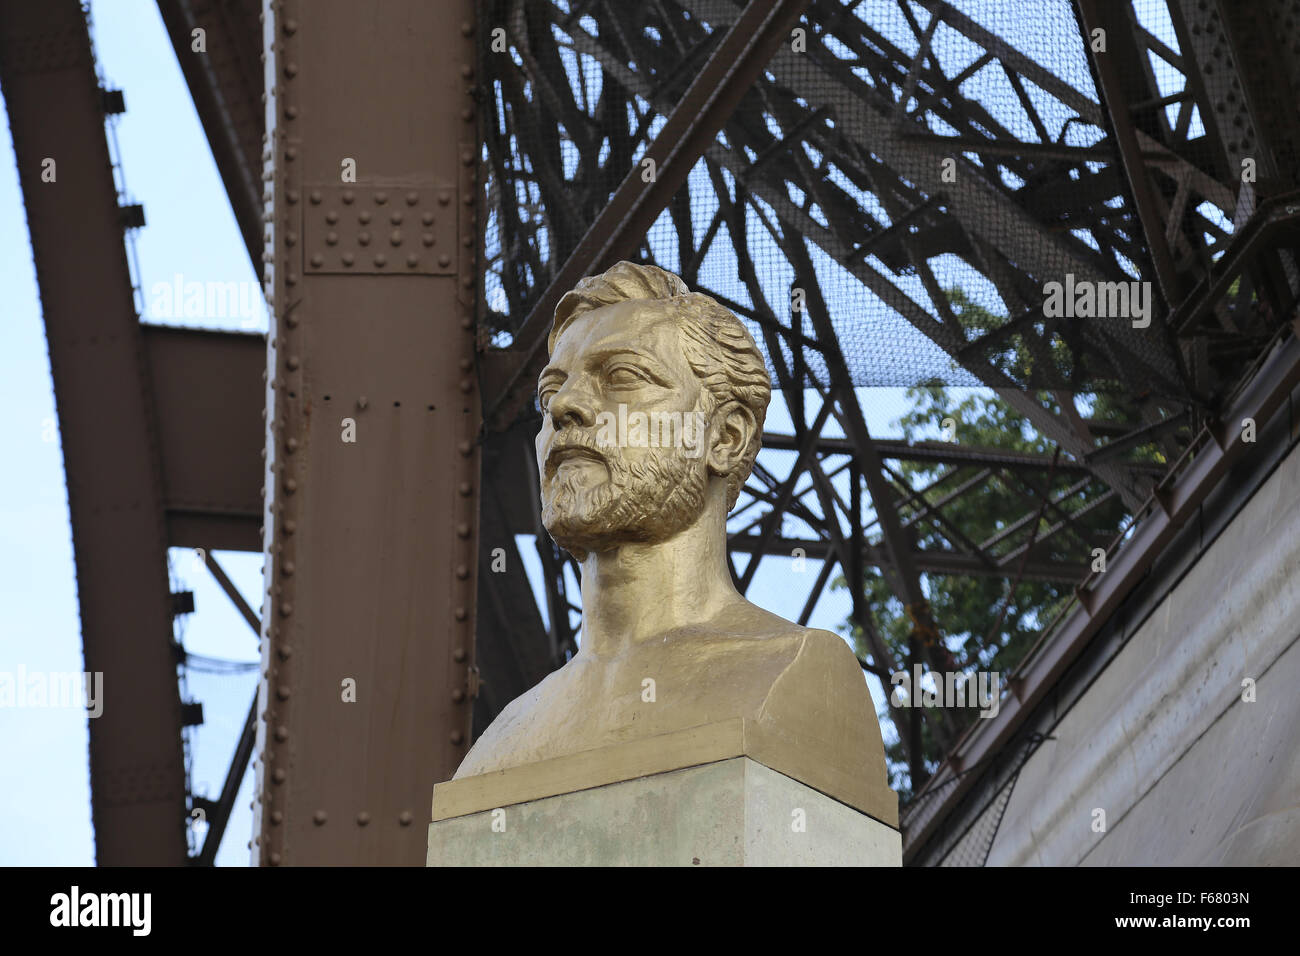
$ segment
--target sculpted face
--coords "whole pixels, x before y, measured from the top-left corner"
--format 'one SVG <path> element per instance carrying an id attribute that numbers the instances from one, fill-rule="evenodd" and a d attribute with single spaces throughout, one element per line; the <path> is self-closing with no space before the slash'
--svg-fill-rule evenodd
<path id="1" fill-rule="evenodd" d="M 539 378 L 539 398 L 544 420 L 536 441 L 544 524 L 556 542 L 578 558 L 631 541 L 663 541 L 692 524 L 702 512 L 710 474 L 701 450 L 709 435 L 703 416 L 711 401 L 685 358 L 671 303 L 649 300 L 629 300 L 594 309 L 573 319 L 558 338 L 551 361 Z M 651 423 L 681 422 L 680 440 L 653 445 L 668 433 L 652 425 L 649 440 L 637 431 L 638 413 Z M 630 419 L 634 427 L 618 427 Z"/>

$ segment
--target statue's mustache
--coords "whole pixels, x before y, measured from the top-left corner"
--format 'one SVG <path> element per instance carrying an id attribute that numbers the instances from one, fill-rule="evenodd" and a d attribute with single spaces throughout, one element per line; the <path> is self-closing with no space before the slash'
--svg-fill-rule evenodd
<path id="1" fill-rule="evenodd" d="M 546 452 L 544 461 L 547 480 L 553 477 L 561 461 L 565 456 L 575 453 L 590 457 L 602 463 L 609 464 L 609 447 L 599 444 L 594 437 L 582 432 L 566 431 L 555 436 Z"/>

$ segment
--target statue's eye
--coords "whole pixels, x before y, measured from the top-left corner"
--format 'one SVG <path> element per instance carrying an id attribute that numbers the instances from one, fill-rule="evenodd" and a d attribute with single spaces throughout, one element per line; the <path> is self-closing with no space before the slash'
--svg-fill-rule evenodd
<path id="1" fill-rule="evenodd" d="M 546 412 L 550 401 L 556 390 L 552 387 L 539 391 L 538 396 L 539 407 Z"/>
<path id="2" fill-rule="evenodd" d="M 617 365 L 610 369 L 607 376 L 609 384 L 617 386 L 628 386 L 637 385 L 647 382 L 648 378 L 634 367 L 627 365 Z"/>

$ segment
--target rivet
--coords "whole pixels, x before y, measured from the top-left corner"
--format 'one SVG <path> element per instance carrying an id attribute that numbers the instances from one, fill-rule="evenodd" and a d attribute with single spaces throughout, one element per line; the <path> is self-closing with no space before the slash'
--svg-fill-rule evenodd
<path id="1" fill-rule="evenodd" d="M 456 620 L 463 621 L 467 619 L 467 609 L 464 607 L 456 607 L 454 611 L 454 616 Z"/>
<path id="2" fill-rule="evenodd" d="M 285 153 L 285 157 L 287 161 L 296 161 L 297 153 L 296 147 L 291 146 L 286 148 Z"/>
<path id="3" fill-rule="evenodd" d="M 320 267 L 323 263 L 323 257 L 318 253 L 311 255 L 310 262 L 313 267 Z"/>
<path id="4" fill-rule="evenodd" d="M 277 655 L 283 660 L 287 660 L 292 654 L 292 645 L 285 644 L 277 648 Z"/>
<path id="5" fill-rule="evenodd" d="M 469 378 L 465 378 L 460 381 L 459 386 L 460 390 L 464 393 L 469 393 L 473 387 L 473 380 Z"/>
<path id="6" fill-rule="evenodd" d="M 459 579 L 463 580 L 468 578 L 469 574 L 469 569 L 467 565 L 463 564 L 459 564 L 455 569 L 455 576 Z"/>
<path id="7" fill-rule="evenodd" d="M 473 119 L 474 113 L 473 108 L 468 106 L 461 110 L 461 116 L 462 120 L 468 122 Z"/>
<path id="8" fill-rule="evenodd" d="M 357 406 L 361 409 L 365 409 L 368 404 L 368 399 L 364 396 L 360 396 L 357 400 Z"/>
<path id="9" fill-rule="evenodd" d="M 395 225 L 402 223 L 403 219 L 403 213 L 395 209 L 390 216 L 390 222 Z"/>
<path id="10" fill-rule="evenodd" d="M 317 809 L 313 815 L 313 823 L 318 826 L 324 825 L 327 820 L 327 815 L 326 811 L 322 809 Z"/>
<path id="11" fill-rule="evenodd" d="M 461 31 L 464 36 L 471 36 L 473 32 L 473 24 L 467 20 L 461 23 Z"/>
<path id="12" fill-rule="evenodd" d="M 475 276 L 471 274 L 466 274 L 462 279 L 462 286 L 467 289 L 472 288 L 475 282 Z"/>
<path id="13" fill-rule="evenodd" d="M 385 256 L 381 254 L 374 255 L 374 265 L 381 268 L 385 266 L 387 261 Z"/>
<path id="14" fill-rule="evenodd" d="M 464 662 L 467 657 L 467 653 L 463 647 L 457 647 L 453 652 L 453 660 L 457 662 Z"/>
<path id="15" fill-rule="evenodd" d="M 299 320 L 295 313 L 288 313 L 285 317 L 286 324 L 291 327 L 297 327 Z"/>
<path id="16" fill-rule="evenodd" d="M 396 229 L 390 233 L 390 244 L 394 246 L 400 246 L 402 239 L 402 234 L 400 230 Z"/>
<path id="17" fill-rule="evenodd" d="M 387 202 L 387 192 L 381 191 L 374 194 L 374 200 L 376 204 L 382 205 Z"/>
<path id="18" fill-rule="evenodd" d="M 342 263 L 346 266 L 351 266 L 354 261 L 354 255 L 350 252 L 344 252 L 341 257 Z"/>
<path id="19" fill-rule="evenodd" d="M 272 866 L 280 866 L 282 859 L 280 852 L 271 852 L 269 859 Z"/>
<path id="20" fill-rule="evenodd" d="M 318 190 L 313 190 L 310 194 L 309 199 L 312 204 L 317 205 L 322 201 L 322 193 Z"/>
<path id="21" fill-rule="evenodd" d="M 285 114 L 286 118 L 291 120 L 296 118 L 298 114 L 298 110 L 296 106 L 292 105 L 287 105 L 285 108 Z"/>
<path id="22" fill-rule="evenodd" d="M 452 692 L 451 697 L 454 703 L 460 703 L 464 701 L 465 697 L 465 692 L 460 688 L 455 688 Z"/>
<path id="23" fill-rule="evenodd" d="M 291 694 L 291 689 L 286 685 L 281 685 L 277 687 L 276 695 L 281 700 L 288 700 Z"/>
<path id="24" fill-rule="evenodd" d="M 455 730 L 450 735 L 450 739 L 453 744 L 458 745 L 462 744 L 464 739 L 463 731 Z"/>
<path id="25" fill-rule="evenodd" d="M 367 826 L 371 818 L 369 813 L 366 811 L 360 811 L 357 816 L 356 821 L 359 826 Z"/>
<path id="26" fill-rule="evenodd" d="M 297 29 L 297 23 L 296 19 L 290 18 L 285 20 L 283 27 L 285 34 L 290 35 L 294 34 Z"/>
<path id="27" fill-rule="evenodd" d="M 298 277 L 296 273 L 291 271 L 286 274 L 286 285 L 292 285 L 296 284 Z"/>
<path id="28" fill-rule="evenodd" d="M 369 244 L 371 237 L 369 231 L 363 231 L 358 234 L 358 241 L 360 245 L 364 246 Z"/>
<path id="29" fill-rule="evenodd" d="M 291 77 L 295 76 L 298 71 L 298 67 L 296 63 L 291 61 L 291 62 L 286 63 L 284 70 L 286 76 Z"/>
<path id="30" fill-rule="evenodd" d="M 467 234 L 463 237 L 462 241 L 462 245 L 468 248 L 473 247 L 474 239 L 472 235 Z"/>
<path id="31" fill-rule="evenodd" d="M 473 75 L 473 67 L 469 64 L 462 64 L 461 71 L 462 78 L 471 79 Z"/>
<path id="32" fill-rule="evenodd" d="M 279 725 L 274 732 L 275 739 L 282 742 L 288 739 L 289 735 L 289 732 L 287 727 L 283 725 Z"/>
<path id="33" fill-rule="evenodd" d="M 463 198 L 463 204 L 467 206 L 472 206 L 475 202 L 475 195 L 471 192 L 467 192 Z"/>
<path id="34" fill-rule="evenodd" d="M 418 264 L 418 255 L 412 253 L 407 256 L 406 260 L 408 267 L 415 268 Z"/>
<path id="35" fill-rule="evenodd" d="M 473 320 L 468 316 L 463 316 L 460 322 L 461 328 L 467 330 L 471 329 L 473 326 Z"/>
<path id="36" fill-rule="evenodd" d="M 332 246 L 337 244 L 339 238 L 336 232 L 330 231 L 332 232 L 327 233 L 326 239 L 326 243 Z"/>
<path id="37" fill-rule="evenodd" d="M 293 520 L 284 520 L 283 526 L 285 533 L 291 535 L 296 532 L 296 522 Z"/>
<path id="38" fill-rule="evenodd" d="M 403 826 L 409 826 L 413 820 L 413 816 L 410 811 L 403 811 L 399 816 L 399 823 Z"/>
<path id="39" fill-rule="evenodd" d="M 296 479 L 292 478 L 287 478 L 284 483 L 284 488 L 287 493 L 292 494 L 296 491 L 297 487 Z"/>
<path id="40" fill-rule="evenodd" d="M 280 605 L 279 612 L 282 617 L 286 617 L 291 616 L 293 606 L 291 602 L 285 602 Z"/>
<path id="41" fill-rule="evenodd" d="M 421 240 L 424 246 L 429 247 L 433 246 L 436 240 L 433 234 L 427 232 L 422 234 Z"/>
<path id="42" fill-rule="evenodd" d="M 414 191 L 410 191 L 405 196 L 405 200 L 408 205 L 416 205 L 418 202 L 418 193 Z"/>
<path id="43" fill-rule="evenodd" d="M 468 457 L 472 452 L 472 444 L 467 440 L 459 442 L 458 449 L 462 455 Z"/>
<path id="44" fill-rule="evenodd" d="M 473 365 L 472 359 L 465 357 L 459 361 L 459 367 L 464 371 L 469 371 Z"/>
<path id="45" fill-rule="evenodd" d="M 461 495 L 467 497 L 472 494 L 472 487 L 470 483 L 466 482 L 461 482 L 458 489 Z"/>
<path id="46" fill-rule="evenodd" d="M 270 816 L 271 823 L 274 825 L 280 825 L 283 821 L 283 811 L 273 810 Z"/>
<path id="47" fill-rule="evenodd" d="M 441 253 L 438 260 L 441 267 L 448 267 L 451 263 L 451 257 L 445 253 Z"/>
<path id="48" fill-rule="evenodd" d="M 342 200 L 345 204 L 349 204 L 353 203 L 355 197 L 352 190 L 348 189 L 342 193 Z"/>
<path id="49" fill-rule="evenodd" d="M 471 166 L 474 162 L 474 152 L 467 150 L 461 153 L 461 161 L 464 166 Z"/>
<path id="50" fill-rule="evenodd" d="M 469 524 L 461 522 L 457 525 L 456 532 L 459 537 L 464 538 L 468 538 L 471 532 L 471 528 Z"/>
<path id="51" fill-rule="evenodd" d="M 290 355 L 286 360 L 287 367 L 291 370 L 296 370 L 299 366 L 299 360 L 296 356 Z"/>
<path id="52" fill-rule="evenodd" d="M 367 209 L 362 209 L 358 215 L 358 221 L 362 224 L 368 224 L 372 218 L 371 212 Z"/>
<path id="53" fill-rule="evenodd" d="M 294 189 L 290 189 L 286 191 L 286 199 L 288 203 L 293 204 L 297 203 L 299 199 L 298 191 Z"/>
<path id="54" fill-rule="evenodd" d="M 422 223 L 427 226 L 432 226 L 435 221 L 434 213 L 426 211 L 422 216 Z"/>
<path id="55" fill-rule="evenodd" d="M 328 224 L 335 224 L 339 217 L 337 211 L 333 210 L 329 210 L 326 214 L 325 218 Z"/>
<path id="56" fill-rule="evenodd" d="M 444 205 L 444 206 L 449 204 L 452 197 L 450 191 L 444 190 L 439 194 L 438 199 L 439 204 Z"/>
<path id="57" fill-rule="evenodd" d="M 287 231 L 285 234 L 285 242 L 287 246 L 292 246 L 296 244 L 297 240 L 297 234 L 293 231 Z"/>
<path id="58" fill-rule="evenodd" d="M 287 776 L 286 771 L 282 768 L 277 768 L 273 771 L 272 778 L 275 783 L 283 783 Z"/>

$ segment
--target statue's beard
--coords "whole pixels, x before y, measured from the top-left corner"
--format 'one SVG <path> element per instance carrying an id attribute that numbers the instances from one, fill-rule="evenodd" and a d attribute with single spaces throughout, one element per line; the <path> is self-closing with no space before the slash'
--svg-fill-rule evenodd
<path id="1" fill-rule="evenodd" d="M 701 457 L 688 457 L 678 448 L 649 448 L 640 460 L 629 462 L 616 447 L 598 445 L 586 435 L 565 435 L 564 448 L 579 445 L 601 456 L 603 463 L 567 468 L 546 468 L 543 472 L 543 524 L 555 542 L 582 562 L 588 553 L 603 551 L 627 542 L 653 543 L 669 539 L 695 522 L 704 509 L 709 472 Z"/>

